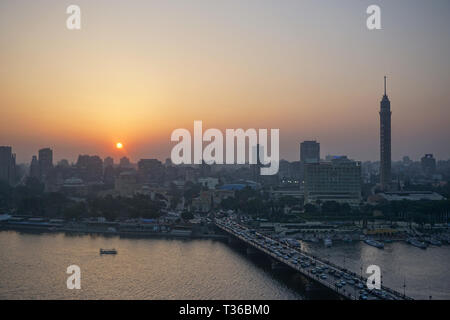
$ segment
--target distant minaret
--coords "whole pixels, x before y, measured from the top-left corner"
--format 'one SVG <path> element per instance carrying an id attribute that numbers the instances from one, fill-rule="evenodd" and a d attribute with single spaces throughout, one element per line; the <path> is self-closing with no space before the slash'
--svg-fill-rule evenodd
<path id="1" fill-rule="evenodd" d="M 380 104 L 380 177 L 381 189 L 385 191 L 389 190 L 391 183 L 391 118 L 390 101 L 387 95 L 386 90 L 386 75 L 384 78 L 384 94 Z"/>

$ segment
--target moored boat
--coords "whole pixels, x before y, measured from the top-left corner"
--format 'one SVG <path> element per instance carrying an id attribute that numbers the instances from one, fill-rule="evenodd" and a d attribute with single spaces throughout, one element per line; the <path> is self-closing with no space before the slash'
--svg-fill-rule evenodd
<path id="1" fill-rule="evenodd" d="M 375 240 L 371 239 L 367 239 L 363 241 L 365 242 L 365 243 L 369 245 L 373 246 L 377 248 L 382 249 L 384 248 L 384 244 Z"/>
<path id="2" fill-rule="evenodd" d="M 100 254 L 117 254 L 117 250 L 115 249 L 100 249 Z"/>
<path id="3" fill-rule="evenodd" d="M 344 242 L 351 243 L 352 241 L 352 237 L 349 235 L 345 235 L 342 239 Z"/>
<path id="4" fill-rule="evenodd" d="M 442 242 L 440 240 L 433 238 L 428 238 L 426 239 L 427 243 L 432 244 L 430 245 L 441 246 L 442 244 Z"/>
<path id="5" fill-rule="evenodd" d="M 423 242 L 422 242 L 415 238 L 408 238 L 407 240 L 407 244 L 408 243 L 414 246 L 422 249 L 426 249 L 427 247 L 427 245 Z"/>

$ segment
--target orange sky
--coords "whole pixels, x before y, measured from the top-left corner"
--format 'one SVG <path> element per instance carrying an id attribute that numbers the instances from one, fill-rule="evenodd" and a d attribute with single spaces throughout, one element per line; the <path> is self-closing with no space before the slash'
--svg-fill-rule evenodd
<path id="1" fill-rule="evenodd" d="M 406 155 L 417 158 L 426 153 L 433 153 L 439 158 L 450 158 L 449 138 L 450 100 L 448 89 L 450 81 L 450 42 L 444 29 L 450 24 L 448 2 L 438 1 L 425 9 L 420 2 L 382 2 L 386 11 L 383 31 L 372 32 L 365 29 L 365 1 L 352 1 L 342 6 L 330 1 L 280 2 L 202 1 L 151 1 L 77 1 L 82 10 L 82 31 L 68 31 L 65 26 L 67 1 L 18 1 L 3 0 L 0 6 L 0 107 L 0 145 L 12 145 L 20 161 L 29 161 L 40 147 L 53 147 L 55 159 L 68 158 L 72 161 L 81 153 L 118 156 L 127 154 L 135 161 L 142 157 L 167 158 L 171 153 L 170 133 L 175 129 L 183 127 L 192 130 L 193 120 L 202 120 L 204 128 L 280 128 L 281 158 L 298 160 L 299 141 L 315 139 L 321 142 L 322 154 L 347 154 L 354 159 L 378 159 L 378 110 L 381 97 L 383 74 L 387 74 L 393 113 L 393 159 Z M 124 142 L 124 152 L 114 149 L 116 141 Z M 407 16 L 402 3 L 410 3 Z"/>

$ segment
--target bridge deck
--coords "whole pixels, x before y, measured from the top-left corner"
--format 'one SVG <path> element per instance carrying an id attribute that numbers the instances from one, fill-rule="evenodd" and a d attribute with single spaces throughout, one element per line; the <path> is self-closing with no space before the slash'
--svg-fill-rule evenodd
<path id="1" fill-rule="evenodd" d="M 309 278 L 319 283 L 333 291 L 342 297 L 348 299 L 359 300 L 361 287 L 357 287 L 357 283 L 364 284 L 364 289 L 368 292 L 367 297 L 370 300 L 386 299 L 405 300 L 411 300 L 412 298 L 405 296 L 400 293 L 385 286 L 380 287 L 385 292 L 384 296 L 369 291 L 366 286 L 367 279 L 355 274 L 350 271 L 316 257 L 297 248 L 284 244 L 265 235 L 254 233 L 264 240 L 268 240 L 275 245 L 288 247 L 290 252 L 296 252 L 292 257 L 280 256 L 273 252 L 268 244 L 261 240 L 259 242 L 256 236 L 252 238 L 248 228 L 234 222 L 233 227 L 217 219 L 215 223 L 217 227 L 239 239 L 249 245 L 268 255 L 275 260 L 291 268 Z M 315 273 L 313 270 L 318 266 L 325 267 L 329 270 L 334 270 L 333 274 L 327 273 L 324 278 L 320 276 L 326 273 Z M 346 283 L 338 287 L 338 282 L 343 281 L 334 275 L 337 273 L 343 275 L 345 281 L 351 280 L 358 282 L 354 284 Z M 313 266 L 308 265 L 306 268 L 302 261 L 308 260 Z M 233 230 L 239 228 L 239 232 Z"/>

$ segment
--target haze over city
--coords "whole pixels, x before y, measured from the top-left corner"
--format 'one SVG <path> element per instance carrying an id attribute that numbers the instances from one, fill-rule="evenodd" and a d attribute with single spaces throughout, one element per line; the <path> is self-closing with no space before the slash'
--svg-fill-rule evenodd
<path id="1" fill-rule="evenodd" d="M 313 315 L 323 312 L 310 301 L 384 301 L 449 300 L 450 224 L 450 0 L 344 0 L 1 0 L 0 13 L 0 300 L 102 300 L 98 310 L 115 312 L 117 300 L 140 300 L 145 313 L 163 314 L 168 319 L 257 317 L 283 319 L 309 306 Z M 352 304 L 348 313 L 334 303 L 329 312 L 360 315 Z M 417 304 L 398 303 L 410 310 Z"/>
<path id="2" fill-rule="evenodd" d="M 382 9 L 382 30 L 367 31 L 365 9 L 372 1 L 345 2 L 329 1 L 255 1 L 115 1 L 77 1 L 83 16 L 82 29 L 74 32 L 65 28 L 67 1 L 5 1 L 0 3 L 0 56 L 2 75 L 0 79 L 0 145 L 12 145 L 18 162 L 29 162 L 39 148 L 52 147 L 55 160 L 66 158 L 74 162 L 79 154 L 97 154 L 102 157 L 113 156 L 116 160 L 125 155 L 134 161 L 147 157 L 164 159 L 170 156 L 170 133 L 177 128 L 193 129 L 193 120 L 202 120 L 205 128 L 280 128 L 280 158 L 298 161 L 299 143 L 304 140 L 320 140 L 322 154 L 345 154 L 357 160 L 379 160 L 379 105 L 383 92 L 383 75 L 388 75 L 388 92 L 392 105 L 392 159 L 397 160 L 406 155 L 417 160 L 426 153 L 433 153 L 437 159 L 450 159 L 449 137 L 450 97 L 448 86 L 450 79 L 450 39 L 446 34 L 450 28 L 450 2 L 433 0 L 433 7 L 422 1 L 376 1 Z M 116 142 L 123 142 L 123 149 L 116 148 Z"/>

